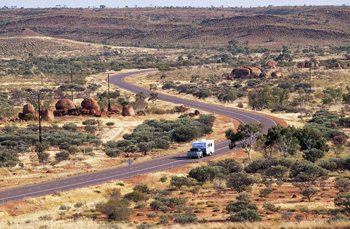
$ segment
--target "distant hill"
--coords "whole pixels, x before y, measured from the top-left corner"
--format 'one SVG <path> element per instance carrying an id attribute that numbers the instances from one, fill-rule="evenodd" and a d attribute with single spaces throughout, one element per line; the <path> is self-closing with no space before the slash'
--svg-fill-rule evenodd
<path id="1" fill-rule="evenodd" d="M 173 7 L 157 8 L 92 9 L 0 9 L 0 37 L 27 36 L 39 35 L 96 43 L 115 45 L 128 45 L 150 47 L 173 47 L 177 46 L 198 47 L 225 47 L 232 38 L 251 47 L 280 47 L 284 45 L 294 46 L 319 45 L 348 45 L 350 32 L 350 6 L 289 6 L 283 7 L 231 8 L 177 8 Z"/>

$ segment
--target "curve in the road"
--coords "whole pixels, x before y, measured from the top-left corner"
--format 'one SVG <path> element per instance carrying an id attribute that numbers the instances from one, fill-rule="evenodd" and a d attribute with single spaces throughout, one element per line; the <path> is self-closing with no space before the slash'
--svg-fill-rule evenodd
<path id="1" fill-rule="evenodd" d="M 4 203 L 17 200 L 44 195 L 51 194 L 55 192 L 65 191 L 78 188 L 95 185 L 115 180 L 125 179 L 139 175 L 173 168 L 206 159 L 187 160 L 185 153 L 180 153 L 178 154 L 172 155 L 144 162 L 137 163 L 130 165 L 130 174 L 129 171 L 129 166 L 125 166 L 71 177 L 43 183 L 31 185 L 0 191 L 0 202 Z M 243 123 L 247 123 L 251 122 L 256 123 L 262 123 L 265 125 L 264 132 L 266 132 L 269 127 L 277 123 L 271 118 L 254 113 L 246 112 L 248 111 L 235 110 L 218 106 L 206 104 L 174 97 L 162 94 L 159 94 L 159 99 L 170 102 L 215 113 L 227 116 L 235 119 Z M 126 83 L 123 79 L 128 76 L 151 71 L 153 70 L 145 70 L 143 71 L 131 72 L 115 75 L 110 77 L 110 82 L 117 86 L 136 93 L 143 91 L 148 96 L 151 92 L 149 90 Z M 213 156 L 219 156 L 232 151 L 228 147 L 229 140 L 226 140 L 215 144 L 215 152 Z"/>

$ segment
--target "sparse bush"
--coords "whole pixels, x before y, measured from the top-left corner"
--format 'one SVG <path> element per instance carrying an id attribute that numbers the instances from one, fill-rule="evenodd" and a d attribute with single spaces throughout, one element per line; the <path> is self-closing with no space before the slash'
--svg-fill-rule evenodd
<path id="1" fill-rule="evenodd" d="M 241 192 L 248 189 L 254 182 L 253 178 L 251 178 L 247 175 L 241 172 L 237 173 L 231 173 L 229 176 L 229 178 L 226 184 L 230 189 L 230 187 L 232 188 L 236 191 Z"/>
<path id="2" fill-rule="evenodd" d="M 89 134 L 93 134 L 97 131 L 97 127 L 95 126 L 90 125 L 86 125 L 84 128 L 86 132 L 91 133 Z"/>
<path id="3" fill-rule="evenodd" d="M 38 219 L 43 221 L 47 221 L 52 220 L 52 216 L 48 214 L 49 215 L 44 215 L 39 217 Z"/>
<path id="4" fill-rule="evenodd" d="M 146 200 L 146 195 L 143 193 L 138 191 L 134 191 L 130 193 L 129 193 L 124 196 L 125 199 L 132 200 L 135 202 L 143 201 Z"/>
<path id="5" fill-rule="evenodd" d="M 348 179 L 341 177 L 337 177 L 336 180 L 336 187 L 342 192 L 348 192 L 350 187 L 350 183 Z"/>
<path id="6" fill-rule="evenodd" d="M 116 207 L 109 215 L 109 219 L 115 220 L 117 221 L 130 220 L 130 214 L 134 212 L 132 209 L 125 207 Z"/>
<path id="7" fill-rule="evenodd" d="M 147 185 L 145 184 L 138 184 L 134 186 L 133 190 L 136 191 L 146 194 L 148 194 L 150 190 L 149 189 Z"/>
<path id="8" fill-rule="evenodd" d="M 229 218 L 230 221 L 235 222 L 241 222 L 248 221 L 250 222 L 261 221 L 262 219 L 259 215 L 256 210 L 244 210 L 240 211 L 236 214 L 232 214 Z"/>
<path id="9" fill-rule="evenodd" d="M 161 182 L 165 183 L 167 181 L 167 177 L 165 176 L 163 176 L 160 178 Z"/>
<path id="10" fill-rule="evenodd" d="M 107 156 L 112 157 L 117 157 L 121 154 L 120 150 L 110 148 L 107 148 L 103 149 L 103 150 Z"/>
<path id="11" fill-rule="evenodd" d="M 95 119 L 88 119 L 84 121 L 81 123 L 84 125 L 94 125 L 98 124 L 98 121 Z"/>
<path id="12" fill-rule="evenodd" d="M 110 199 L 106 202 L 100 202 L 96 204 L 96 211 L 97 211 L 101 212 L 105 214 L 109 214 L 117 207 L 123 208 L 127 208 L 129 205 L 128 201 L 125 199 Z"/>
<path id="13" fill-rule="evenodd" d="M 59 162 L 65 160 L 69 160 L 69 153 L 65 151 L 61 151 L 63 152 L 59 152 L 55 154 L 55 158 L 57 162 Z"/>
<path id="14" fill-rule="evenodd" d="M 187 178 L 182 176 L 172 176 L 170 181 L 171 185 L 171 186 L 175 186 L 177 188 L 182 188 L 180 187 L 184 185 L 191 186 L 192 182 Z"/>
<path id="15" fill-rule="evenodd" d="M 108 126 L 112 126 L 116 124 L 113 122 L 107 122 L 106 125 Z"/>
<path id="16" fill-rule="evenodd" d="M 279 211 L 281 207 L 278 206 L 278 207 L 270 203 L 264 203 L 262 207 L 266 210 L 268 211 L 275 212 Z"/>
<path id="17" fill-rule="evenodd" d="M 250 195 L 247 193 L 239 193 L 238 197 L 237 195 L 236 198 L 237 200 L 242 201 L 250 202 Z"/>
<path id="18" fill-rule="evenodd" d="M 81 202 L 79 202 L 75 204 L 74 205 L 75 208 L 79 208 L 83 206 L 83 203 Z"/>
<path id="19" fill-rule="evenodd" d="M 72 132 L 76 132 L 78 127 L 76 124 L 72 123 L 69 123 L 65 124 L 61 127 L 65 130 L 72 131 Z"/>
<path id="20" fill-rule="evenodd" d="M 306 188 L 306 189 L 301 191 L 300 194 L 301 194 L 307 198 L 308 198 L 309 202 L 311 199 L 311 198 L 319 192 L 317 189 L 313 188 Z"/>
<path id="21" fill-rule="evenodd" d="M 148 213 L 146 214 L 148 218 L 153 218 L 157 217 L 157 214 L 155 213 Z"/>
<path id="22" fill-rule="evenodd" d="M 268 198 L 268 197 L 273 191 L 273 189 L 269 188 L 263 188 L 265 189 L 261 189 L 259 192 L 259 196 L 266 198 Z"/>
<path id="23" fill-rule="evenodd" d="M 175 223 L 184 224 L 193 223 L 197 221 L 198 219 L 196 215 L 194 214 L 188 213 L 184 213 L 186 214 L 179 214 L 174 220 Z"/>

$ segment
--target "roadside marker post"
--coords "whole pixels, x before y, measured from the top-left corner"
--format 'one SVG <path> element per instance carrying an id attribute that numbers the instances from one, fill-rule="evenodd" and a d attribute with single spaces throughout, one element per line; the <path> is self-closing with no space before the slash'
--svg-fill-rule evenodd
<path id="1" fill-rule="evenodd" d="M 129 180 L 131 178 L 130 169 L 131 165 L 133 162 L 133 160 L 129 158 L 127 161 L 127 162 L 129 165 Z"/>

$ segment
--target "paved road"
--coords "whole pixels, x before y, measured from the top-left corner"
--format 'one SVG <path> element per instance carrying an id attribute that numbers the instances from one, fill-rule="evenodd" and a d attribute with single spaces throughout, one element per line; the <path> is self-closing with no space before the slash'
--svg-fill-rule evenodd
<path id="1" fill-rule="evenodd" d="M 186 153 L 181 153 L 160 158 L 149 161 L 139 163 L 135 163 L 131 165 L 129 174 L 129 166 L 119 167 L 102 171 L 75 176 L 58 180 L 11 189 L 0 192 L 0 202 L 4 203 L 17 200 L 44 195 L 51 194 L 55 192 L 64 191 L 103 183 L 114 180 L 117 180 L 157 171 L 169 169 L 190 163 L 194 163 L 200 160 L 208 159 L 231 152 L 228 147 L 229 140 L 215 144 L 215 151 L 214 155 L 200 159 L 187 160 Z M 236 110 L 183 99 L 165 95 L 159 94 L 159 99 L 177 104 L 182 104 L 186 106 L 220 114 L 234 118 L 243 123 L 247 123 L 251 122 L 256 123 L 264 123 L 265 125 L 264 131 L 267 131 L 268 127 L 276 124 L 275 121 L 267 117 L 245 111 Z M 132 72 L 115 75 L 110 77 L 110 82 L 120 87 L 136 93 L 143 91 L 147 95 L 149 95 L 150 91 L 127 83 L 123 81 L 123 78 L 134 74 L 146 72 L 151 70 L 143 70 L 145 71 Z"/>

